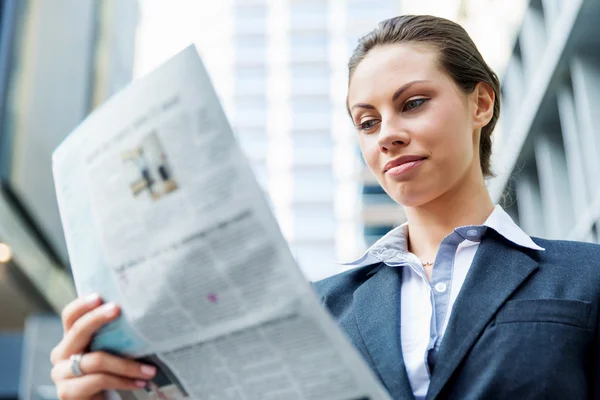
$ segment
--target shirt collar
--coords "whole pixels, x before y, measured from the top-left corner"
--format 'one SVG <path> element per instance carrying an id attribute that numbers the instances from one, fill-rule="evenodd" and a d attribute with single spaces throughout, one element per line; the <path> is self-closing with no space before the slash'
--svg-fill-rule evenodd
<path id="1" fill-rule="evenodd" d="M 404 255 L 409 255 L 407 241 L 408 223 L 404 223 L 386 234 L 376 242 L 359 258 L 351 262 L 342 263 L 342 265 L 357 267 L 366 266 L 386 262 L 386 260 L 393 258 L 400 261 Z M 474 229 L 478 232 L 477 237 L 473 238 L 464 238 L 467 240 L 480 241 L 482 234 L 485 230 L 480 228 L 489 228 L 493 229 L 507 240 L 519 246 L 526 248 L 540 251 L 544 251 L 545 249 L 537 245 L 512 219 L 500 205 L 496 205 L 493 211 L 482 226 L 468 226 L 456 228 L 455 231 L 462 235 Z"/>
<path id="2" fill-rule="evenodd" d="M 498 233 L 511 242 L 522 247 L 540 251 L 544 251 L 545 249 L 536 244 L 529 235 L 526 234 L 512 219 L 500 205 L 496 205 L 495 209 L 485 222 L 484 225 L 495 230 Z"/>

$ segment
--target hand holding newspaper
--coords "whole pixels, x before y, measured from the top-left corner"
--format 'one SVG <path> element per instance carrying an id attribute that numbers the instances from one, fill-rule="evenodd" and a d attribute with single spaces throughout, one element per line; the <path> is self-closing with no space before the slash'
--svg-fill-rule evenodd
<path id="1" fill-rule="evenodd" d="M 252 399 L 359 400 L 390 399 L 371 371 L 321 305 L 296 264 L 242 152 L 238 146 L 195 48 L 190 46 L 147 77 L 133 83 L 86 119 L 54 152 L 53 166 L 58 200 L 78 295 L 98 293 L 106 300 L 122 305 L 122 317 L 96 334 L 91 350 L 105 350 L 156 365 L 160 372 L 145 390 L 120 394 L 123 399 L 155 399 L 248 400 Z"/>

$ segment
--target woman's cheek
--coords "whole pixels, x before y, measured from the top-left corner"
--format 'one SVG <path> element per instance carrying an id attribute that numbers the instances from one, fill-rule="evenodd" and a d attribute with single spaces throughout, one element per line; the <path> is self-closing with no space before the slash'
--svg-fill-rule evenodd
<path id="1" fill-rule="evenodd" d="M 379 160 L 379 150 L 376 141 L 372 140 L 368 140 L 368 138 L 360 138 L 360 144 L 361 150 L 366 163 L 369 167 L 374 173 L 376 175 L 378 175 L 378 171 L 377 167 Z"/>

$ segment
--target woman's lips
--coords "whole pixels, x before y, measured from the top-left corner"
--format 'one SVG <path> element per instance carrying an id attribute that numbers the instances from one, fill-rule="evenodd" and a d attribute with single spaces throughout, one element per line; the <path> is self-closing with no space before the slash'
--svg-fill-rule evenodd
<path id="1" fill-rule="evenodd" d="M 425 159 L 424 157 L 423 159 L 407 162 L 389 169 L 389 170 L 386 171 L 386 174 L 393 177 L 398 177 L 411 170 L 422 163 Z"/>

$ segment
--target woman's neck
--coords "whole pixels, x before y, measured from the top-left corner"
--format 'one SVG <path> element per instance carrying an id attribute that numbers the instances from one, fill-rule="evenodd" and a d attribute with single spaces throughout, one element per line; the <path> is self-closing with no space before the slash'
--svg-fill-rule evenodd
<path id="1" fill-rule="evenodd" d="M 459 226 L 483 224 L 493 211 L 494 206 L 483 180 L 479 180 L 480 184 L 458 185 L 460 191 L 449 192 L 437 199 L 419 207 L 405 207 L 408 223 L 409 250 L 426 263 L 433 262 L 437 253 L 439 245 L 443 239 Z"/>

